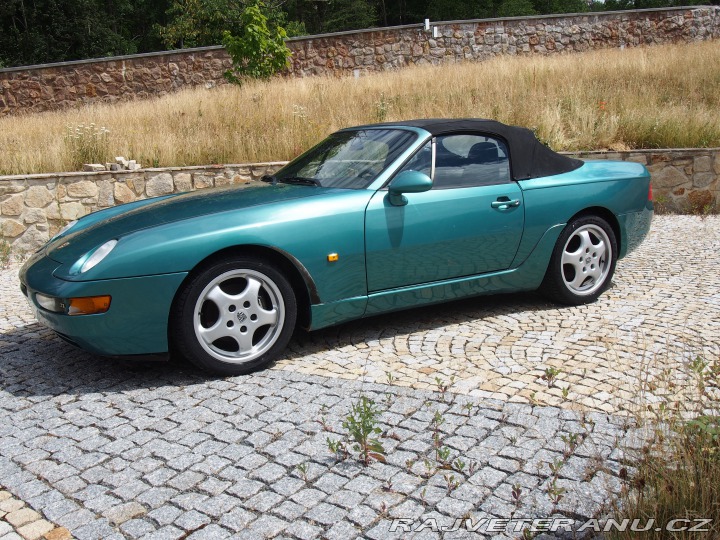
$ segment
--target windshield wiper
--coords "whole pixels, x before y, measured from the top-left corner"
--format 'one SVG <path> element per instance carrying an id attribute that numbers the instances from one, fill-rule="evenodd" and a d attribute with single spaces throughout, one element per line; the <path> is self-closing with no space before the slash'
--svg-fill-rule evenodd
<path id="1" fill-rule="evenodd" d="M 266 175 L 262 176 L 261 181 L 275 185 L 277 184 L 277 179 L 275 175 Z"/>
<path id="2" fill-rule="evenodd" d="M 278 179 L 277 181 L 290 184 L 311 185 L 319 187 L 322 187 L 321 183 L 317 180 L 313 178 L 300 177 L 294 176 L 296 177 L 290 176 L 292 177 L 286 177 Z"/>

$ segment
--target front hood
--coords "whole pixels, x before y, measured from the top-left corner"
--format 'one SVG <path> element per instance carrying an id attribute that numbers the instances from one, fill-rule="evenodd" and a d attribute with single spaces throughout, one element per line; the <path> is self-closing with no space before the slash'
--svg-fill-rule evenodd
<path id="1" fill-rule="evenodd" d="M 263 183 L 245 188 L 234 186 L 190 192 L 168 197 L 161 197 L 154 201 L 137 201 L 143 204 L 129 203 L 127 211 L 122 211 L 122 206 L 91 214 L 80 219 L 76 226 L 77 230 L 52 241 L 46 248 L 46 255 L 56 261 L 62 263 L 72 263 L 89 251 L 109 240 L 119 238 L 138 231 L 169 223 L 187 220 L 210 214 L 215 214 L 284 201 L 314 196 L 335 190 L 321 187 Z M 83 223 L 84 219 L 93 222 L 88 226 Z M 110 215 L 106 218 L 101 218 L 104 212 Z"/>

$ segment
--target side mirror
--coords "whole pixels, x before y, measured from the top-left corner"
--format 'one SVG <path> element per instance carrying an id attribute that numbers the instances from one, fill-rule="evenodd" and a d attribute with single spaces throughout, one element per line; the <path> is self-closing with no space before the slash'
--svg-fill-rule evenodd
<path id="1" fill-rule="evenodd" d="M 388 196 L 391 204 L 397 206 L 402 206 L 408 203 L 408 199 L 401 194 L 405 193 L 416 193 L 428 191 L 432 188 L 432 181 L 430 177 L 419 171 L 408 170 L 400 173 L 392 180 L 388 187 Z"/>

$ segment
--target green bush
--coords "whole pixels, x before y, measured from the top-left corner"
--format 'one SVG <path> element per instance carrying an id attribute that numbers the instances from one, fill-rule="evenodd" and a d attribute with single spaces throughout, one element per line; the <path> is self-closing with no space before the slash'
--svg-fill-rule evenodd
<path id="1" fill-rule="evenodd" d="M 242 23 L 239 34 L 235 34 L 228 31 L 223 32 L 223 43 L 233 62 L 233 68 L 225 72 L 225 76 L 230 82 L 241 84 L 246 79 L 267 79 L 287 66 L 291 53 L 283 40 L 288 36 L 282 27 L 269 25 L 267 16 L 263 12 L 264 4 L 260 1 L 249 5 L 244 9 L 241 17 Z"/>

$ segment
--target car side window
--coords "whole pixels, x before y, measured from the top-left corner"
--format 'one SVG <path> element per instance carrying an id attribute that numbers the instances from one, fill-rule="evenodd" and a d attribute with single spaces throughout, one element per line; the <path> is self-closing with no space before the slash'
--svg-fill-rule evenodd
<path id="1" fill-rule="evenodd" d="M 488 185 L 507 183 L 511 182 L 507 147 L 503 141 L 496 138 L 478 134 L 456 134 L 437 136 L 436 143 L 435 168 L 433 182 L 433 189 L 442 189 Z"/>
<path id="2" fill-rule="evenodd" d="M 403 167 L 398 172 L 409 170 L 421 172 L 431 177 L 432 163 L 432 145 L 429 140 L 421 149 L 417 151 Z"/>

